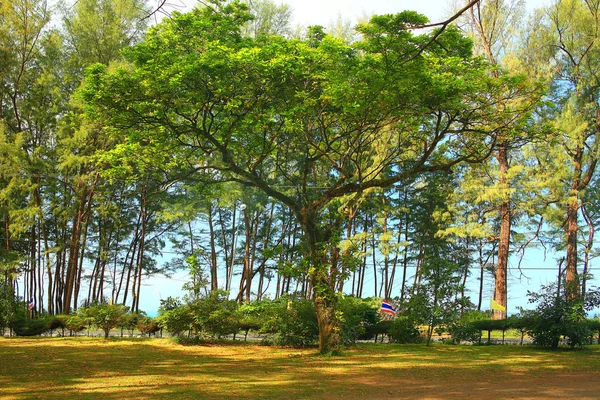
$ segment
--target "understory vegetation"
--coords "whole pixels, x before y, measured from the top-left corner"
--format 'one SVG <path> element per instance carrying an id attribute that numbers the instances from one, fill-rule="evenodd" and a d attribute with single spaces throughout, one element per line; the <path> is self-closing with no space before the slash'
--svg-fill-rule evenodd
<path id="1" fill-rule="evenodd" d="M 153 319 L 142 313 L 131 313 L 125 306 L 102 304 L 79 308 L 78 313 L 28 320 L 22 315 L 0 325 L 0 333 L 8 328 L 18 336 L 34 336 L 53 331 L 63 336 L 71 336 L 85 330 L 95 329 L 102 330 L 106 339 L 113 329 L 113 336 L 130 336 L 135 331 L 143 336 L 166 332 L 175 338 L 178 343 L 186 345 L 213 343 L 231 337 L 246 341 L 249 333 L 266 345 L 309 347 L 318 344 L 318 325 L 315 307 L 313 301 L 287 296 L 274 300 L 264 300 L 241 304 L 229 299 L 226 293 L 217 291 L 197 300 L 185 302 L 171 298 L 163 300 L 159 315 Z M 520 335 L 520 345 L 526 335 L 536 345 L 557 348 L 561 343 L 573 348 L 600 341 L 600 318 L 586 319 L 580 301 L 567 302 L 555 296 L 556 287 L 547 287 L 544 296 L 532 294 L 532 301 L 539 301 L 536 310 L 526 310 L 505 320 L 492 320 L 489 313 L 474 311 L 465 312 L 462 316 L 458 313 L 447 319 L 438 319 L 432 327 L 432 316 L 424 316 L 421 309 L 401 312 L 393 317 L 379 312 L 381 300 L 376 298 L 364 299 L 346 296 L 338 300 L 341 324 L 340 335 L 342 344 L 349 345 L 368 340 L 406 344 L 432 342 L 431 332 L 435 332 L 447 344 L 490 344 L 491 331 L 502 331 L 502 344 L 506 330 Z M 589 300 L 587 307 L 594 307 L 595 301 Z M 482 335 L 485 331 L 488 337 L 485 341 Z"/>

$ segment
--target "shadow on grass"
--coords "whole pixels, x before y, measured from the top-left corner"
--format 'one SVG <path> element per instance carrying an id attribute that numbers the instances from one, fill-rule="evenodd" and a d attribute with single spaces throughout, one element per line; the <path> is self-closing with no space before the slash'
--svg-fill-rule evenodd
<path id="1" fill-rule="evenodd" d="M 110 340 L 57 339 L 0 340 L 0 398 L 9 398 L 170 399 L 258 399 L 347 399 L 424 398 L 443 399 L 484 398 L 516 398 L 545 399 L 558 398 L 595 399 L 600 388 L 598 381 L 600 351 L 553 353 L 528 347 L 506 346 L 484 347 L 367 345 L 348 350 L 343 357 L 320 357 L 315 350 L 295 350 L 254 346 L 179 346 L 165 340 Z"/>

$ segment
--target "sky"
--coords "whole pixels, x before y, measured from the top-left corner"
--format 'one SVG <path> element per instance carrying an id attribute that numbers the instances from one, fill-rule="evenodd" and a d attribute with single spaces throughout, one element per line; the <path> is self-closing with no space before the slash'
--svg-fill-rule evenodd
<path id="1" fill-rule="evenodd" d="M 327 27 L 341 16 L 342 20 L 347 20 L 355 22 L 362 17 L 377 14 L 392 14 L 407 10 L 413 10 L 425 15 L 433 22 L 440 22 L 452 15 L 452 11 L 463 6 L 467 0 L 422 0 L 418 1 L 412 0 L 274 0 L 275 3 L 284 3 L 290 5 L 293 11 L 293 25 L 321 25 Z M 196 0 L 171 0 L 171 4 L 180 6 L 183 10 L 197 4 Z M 550 0 L 524 0 L 528 11 L 546 4 Z"/>
<path id="2" fill-rule="evenodd" d="M 276 3 L 288 3 L 293 10 L 293 25 L 322 25 L 327 27 L 340 18 L 344 21 L 356 22 L 361 17 L 376 14 L 396 13 L 408 9 L 417 11 L 425 15 L 433 22 L 441 22 L 453 13 L 453 0 L 425 0 L 419 1 L 395 0 L 275 0 Z M 519 257 L 513 256 L 509 264 L 509 299 L 508 310 L 509 314 L 517 311 L 516 306 L 527 306 L 527 290 L 536 290 L 541 286 L 556 281 L 557 259 L 564 254 L 545 253 L 541 250 L 533 249 L 526 252 L 520 264 L 521 270 L 519 270 Z M 185 272 L 179 272 L 169 279 L 157 277 L 146 280 L 140 297 L 140 308 L 151 314 L 155 314 L 161 300 L 169 296 L 182 296 L 181 286 L 188 280 Z M 468 284 L 473 301 L 476 301 L 478 284 L 476 277 L 478 273 L 474 270 Z M 493 293 L 493 285 L 488 273 L 485 287 L 484 308 L 489 308 L 489 299 Z M 548 3 L 548 0 L 526 0 L 526 6 L 528 10 L 540 7 Z M 193 0 L 171 0 L 182 2 L 181 12 L 197 3 Z M 365 287 L 369 290 L 365 295 L 372 295 L 373 277 L 366 279 Z M 457 4 L 465 4 L 465 0 L 458 0 Z M 397 282 L 397 294 L 401 283 Z M 594 283 L 598 286 L 598 280 Z"/>

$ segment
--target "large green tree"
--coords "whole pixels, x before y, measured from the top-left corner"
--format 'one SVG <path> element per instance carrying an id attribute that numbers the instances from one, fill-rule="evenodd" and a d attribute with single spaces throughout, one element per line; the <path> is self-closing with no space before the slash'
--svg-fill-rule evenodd
<path id="1" fill-rule="evenodd" d="M 359 28 L 365 40 L 353 46 L 324 35 L 318 28 L 311 29 L 307 40 L 287 40 L 278 36 L 255 41 L 242 36 L 239 29 L 250 19 L 246 7 L 236 2 L 227 4 L 216 1 L 186 14 L 173 14 L 173 18 L 150 30 L 143 43 L 126 52 L 130 64 L 108 68 L 99 65 L 89 71 L 83 93 L 92 113 L 109 121 L 111 125 L 129 133 L 128 140 L 159 146 L 179 144 L 178 156 L 187 156 L 198 170 L 211 170 L 215 180 L 234 180 L 261 190 L 289 208 L 299 222 L 304 235 L 303 244 L 318 317 L 321 352 L 336 349 L 339 343 L 339 322 L 335 307 L 338 272 L 327 246 L 336 243 L 337 232 L 322 218 L 330 203 L 343 196 L 359 195 L 367 189 L 392 186 L 416 175 L 446 169 L 463 162 L 477 162 L 487 157 L 494 147 L 496 133 L 507 128 L 524 109 L 494 106 L 496 102 L 521 96 L 523 81 L 510 78 L 495 79 L 486 73 L 485 63 L 471 57 L 471 44 L 454 29 L 415 36 L 410 28 L 427 23 L 425 17 L 412 12 L 376 17 Z"/>

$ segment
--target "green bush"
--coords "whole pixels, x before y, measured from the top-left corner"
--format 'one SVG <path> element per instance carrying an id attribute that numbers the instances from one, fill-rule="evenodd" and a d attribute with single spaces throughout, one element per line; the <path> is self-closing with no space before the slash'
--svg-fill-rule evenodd
<path id="1" fill-rule="evenodd" d="M 70 316 L 66 315 L 56 315 L 50 319 L 49 328 L 49 330 L 53 331 L 54 330 L 60 329 L 64 331 L 66 322 L 66 319 Z"/>
<path id="2" fill-rule="evenodd" d="M 189 337 L 185 336 L 175 336 L 173 339 L 176 343 L 185 346 L 192 346 L 206 344 L 211 342 L 207 341 L 206 338 L 200 335 L 194 335 Z"/>
<path id="3" fill-rule="evenodd" d="M 298 346 L 302 347 L 311 345 L 317 343 L 318 337 L 318 325 L 315 306 L 313 302 L 308 300 L 293 300 L 282 312 L 279 316 L 279 326 L 275 334 L 274 339 L 275 344 L 286 346 Z"/>
<path id="4" fill-rule="evenodd" d="M 218 338 L 231 334 L 235 334 L 239 329 L 239 324 L 240 316 L 238 312 L 238 306 L 236 302 L 228 299 L 228 293 L 224 291 L 216 291 L 210 293 L 207 297 L 198 299 L 189 305 L 193 316 L 193 320 L 192 324 L 196 330 L 200 330 L 205 332 Z"/>
<path id="5" fill-rule="evenodd" d="M 86 327 L 86 321 L 78 315 L 76 314 L 70 314 L 65 320 L 65 328 L 69 330 L 72 336 L 73 331 L 74 332 L 79 332 L 83 331 Z"/>
<path id="6" fill-rule="evenodd" d="M 312 301 L 285 296 L 279 299 L 263 303 L 263 332 L 271 333 L 274 335 L 273 340 L 274 344 L 285 346 L 299 346 L 301 347 L 315 344 L 318 339 L 318 325 L 315 307 Z"/>
<path id="7" fill-rule="evenodd" d="M 371 329 L 376 325 L 379 318 L 378 311 L 378 306 L 372 299 L 364 299 L 348 296 L 339 299 L 338 304 L 338 309 L 341 315 L 342 324 L 341 322 L 340 336 L 343 344 L 354 344 L 358 339 L 363 338 L 367 331 Z"/>
<path id="8" fill-rule="evenodd" d="M 540 293 L 528 292 L 529 303 L 537 303 L 536 309 L 531 312 L 531 322 L 526 333 L 533 338 L 533 344 L 557 348 L 563 337 L 570 347 L 582 346 L 588 343 L 592 332 L 585 321 L 586 311 L 598 306 L 600 299 L 597 291 L 586 294 L 584 302 L 581 298 L 568 298 L 563 287 L 560 293 L 555 284 L 543 286 Z"/>
<path id="9" fill-rule="evenodd" d="M 591 332 L 595 332 L 598 336 L 597 337 L 597 344 L 600 344 L 600 320 L 597 316 L 596 318 L 587 320 L 586 323 Z"/>
<path id="10" fill-rule="evenodd" d="M 192 328 L 193 318 L 192 311 L 188 305 L 177 305 L 176 307 L 166 310 L 161 310 L 159 315 L 156 319 L 160 327 L 164 329 L 173 335 L 179 335 L 188 331 Z"/>
<path id="11" fill-rule="evenodd" d="M 111 305 L 102 303 L 79 309 L 78 313 L 81 319 L 86 321 L 104 332 L 105 339 L 108 339 L 110 330 L 118 326 L 123 317 L 127 312 L 128 308 L 124 306 L 115 304 Z"/>
<path id="12" fill-rule="evenodd" d="M 145 317 L 145 315 L 138 313 L 133 313 L 129 312 L 129 313 L 124 314 L 117 324 L 117 328 L 121 329 L 120 330 L 120 336 L 122 337 L 125 330 L 129 331 L 132 337 L 134 331 L 137 327 L 139 319 Z"/>
<path id="13" fill-rule="evenodd" d="M 416 326 L 415 322 L 407 316 L 398 316 L 392 323 L 387 332 L 391 337 L 392 341 L 395 343 L 400 343 L 404 344 L 409 343 L 418 343 L 421 339 L 420 333 Z"/>
<path id="14" fill-rule="evenodd" d="M 52 318 L 46 317 L 32 320 L 20 319 L 15 321 L 12 327 L 13 330 L 17 336 L 35 336 L 40 335 L 45 332 L 49 330 L 50 325 L 52 321 Z"/>
<path id="15" fill-rule="evenodd" d="M 153 318 L 146 316 L 139 316 L 137 322 L 137 326 L 138 330 L 142 333 L 142 335 L 146 334 L 151 335 L 161 330 L 160 326 L 157 321 Z"/>
<path id="16" fill-rule="evenodd" d="M 448 333 L 451 335 L 452 339 L 456 344 L 460 344 L 462 342 L 467 342 L 474 343 L 479 342 L 482 335 L 481 329 L 480 329 L 472 322 L 459 321 L 449 325 L 448 329 Z"/>
<path id="17" fill-rule="evenodd" d="M 377 339 L 380 335 L 389 335 L 392 329 L 394 322 L 393 320 L 379 320 L 376 324 L 366 327 L 365 334 L 361 336 L 361 339 L 366 340 L 373 339 L 373 338 Z"/>

